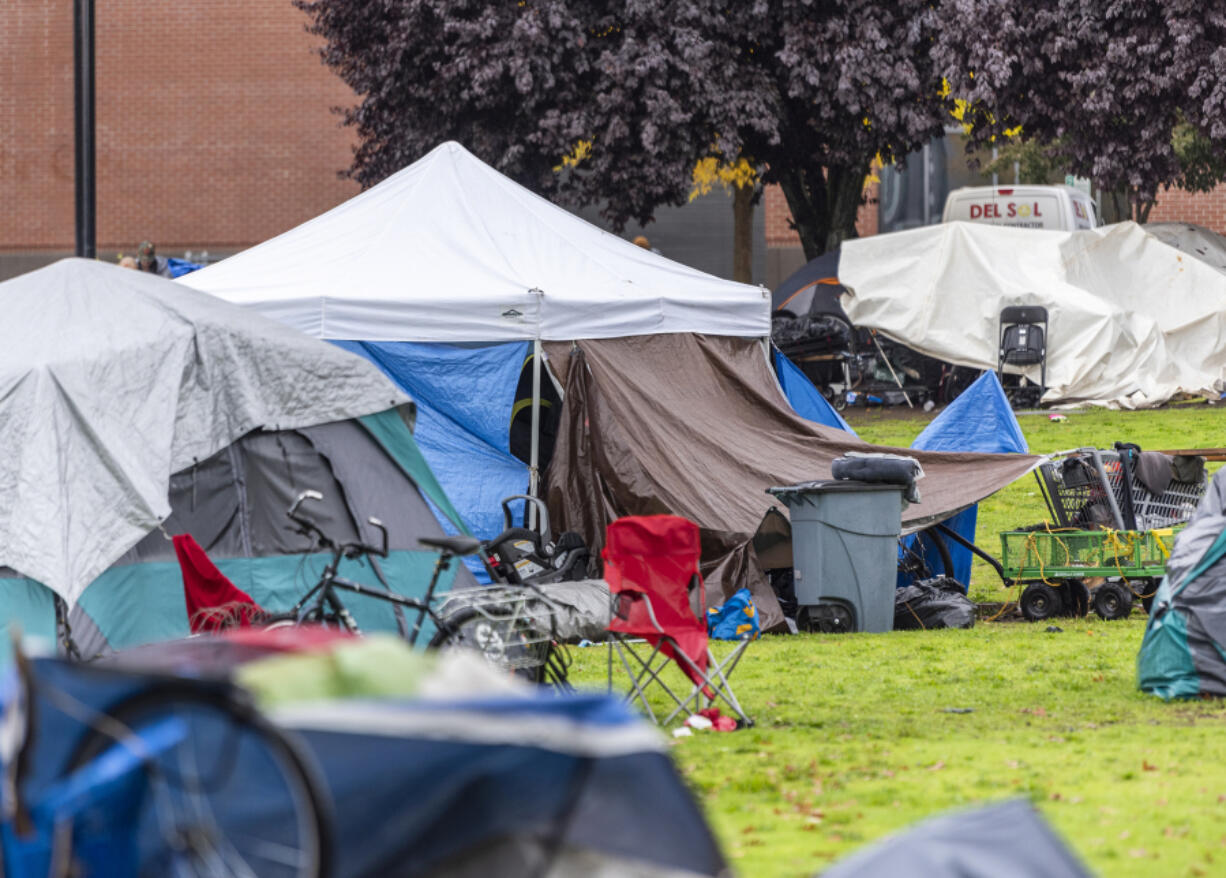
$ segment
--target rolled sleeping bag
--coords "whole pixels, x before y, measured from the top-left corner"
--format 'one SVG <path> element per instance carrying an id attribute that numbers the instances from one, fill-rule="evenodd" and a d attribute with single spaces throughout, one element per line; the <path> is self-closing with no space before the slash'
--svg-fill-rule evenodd
<path id="1" fill-rule="evenodd" d="M 920 497 L 916 482 L 924 475 L 920 462 L 911 457 L 895 454 L 850 452 L 832 461 L 831 468 L 832 476 L 837 480 L 852 480 L 870 483 L 903 485 L 906 489 L 904 496 L 911 503 L 919 502 Z"/>

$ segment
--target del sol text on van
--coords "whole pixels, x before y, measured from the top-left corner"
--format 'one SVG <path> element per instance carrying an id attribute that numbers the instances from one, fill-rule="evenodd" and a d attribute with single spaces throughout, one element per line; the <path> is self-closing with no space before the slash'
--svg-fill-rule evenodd
<path id="1" fill-rule="evenodd" d="M 995 203 L 974 204 L 970 205 L 970 218 L 974 220 L 978 219 L 1028 217 L 1042 218 L 1038 201 L 1030 203 L 1021 203 L 1009 202 L 1005 204 Z M 1002 214 L 1002 208 L 1006 211 Z"/>

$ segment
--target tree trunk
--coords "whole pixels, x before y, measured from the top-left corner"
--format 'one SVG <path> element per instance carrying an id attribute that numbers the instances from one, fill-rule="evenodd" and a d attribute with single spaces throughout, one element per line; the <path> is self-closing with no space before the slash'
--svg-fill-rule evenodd
<path id="1" fill-rule="evenodd" d="M 858 210 L 863 200 L 863 187 L 870 163 L 866 161 L 855 167 L 836 167 L 813 170 L 793 169 L 779 174 L 779 182 L 792 214 L 793 226 L 797 231 L 807 260 L 812 260 L 823 253 L 836 248 L 845 240 L 856 236 L 855 226 Z"/>
<path id="2" fill-rule="evenodd" d="M 754 188 L 751 184 L 744 186 L 735 186 L 733 196 L 734 227 L 733 280 L 745 283 L 752 283 L 753 235 L 753 210 Z"/>

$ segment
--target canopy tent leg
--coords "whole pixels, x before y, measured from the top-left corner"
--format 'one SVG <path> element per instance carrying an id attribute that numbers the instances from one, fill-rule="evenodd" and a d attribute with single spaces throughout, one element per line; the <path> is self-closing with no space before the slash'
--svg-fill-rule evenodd
<path id="1" fill-rule="evenodd" d="M 885 353 L 877 338 L 876 333 L 872 332 L 871 337 L 888 369 L 891 375 L 902 392 L 908 407 L 914 408 L 914 405 L 905 390 L 904 385 Z"/>
<path id="2" fill-rule="evenodd" d="M 539 497 L 539 464 L 541 373 L 542 346 L 538 335 L 533 344 L 531 432 L 530 458 L 529 462 L 530 474 L 529 494 L 534 497 Z M 529 503 L 528 516 L 528 527 L 534 530 L 537 525 L 537 513 L 535 505 Z"/>

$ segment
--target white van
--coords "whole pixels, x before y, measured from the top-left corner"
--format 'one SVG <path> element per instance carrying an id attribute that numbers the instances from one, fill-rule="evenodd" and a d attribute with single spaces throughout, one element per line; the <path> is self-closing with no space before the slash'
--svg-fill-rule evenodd
<path id="1" fill-rule="evenodd" d="M 965 221 L 1017 227 L 1067 231 L 1093 228 L 1101 224 L 1094 202 L 1088 194 L 1077 188 L 1061 185 L 1007 186 L 966 187 L 951 191 L 946 200 L 942 222 Z"/>

